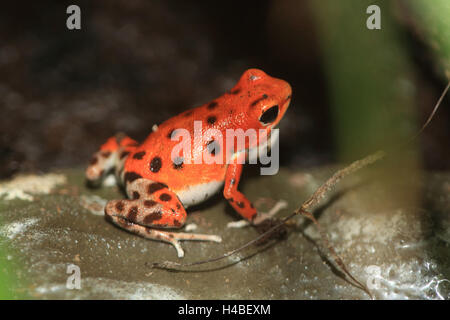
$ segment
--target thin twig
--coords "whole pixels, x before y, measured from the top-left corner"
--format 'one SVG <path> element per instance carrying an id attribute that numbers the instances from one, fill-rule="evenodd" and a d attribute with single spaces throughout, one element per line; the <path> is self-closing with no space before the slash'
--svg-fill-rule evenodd
<path id="1" fill-rule="evenodd" d="M 327 234 L 323 230 L 318 222 L 315 218 L 312 213 L 308 212 L 309 211 L 301 210 L 300 214 L 311 220 L 316 226 L 325 245 L 330 252 L 335 262 L 344 272 L 357 286 L 368 294 L 372 300 L 372 295 L 366 286 L 361 282 L 354 277 L 348 270 L 341 257 L 337 254 L 332 245 L 330 245 Z"/>
<path id="2" fill-rule="evenodd" d="M 429 116 L 427 120 L 419 131 L 412 137 L 410 141 L 411 141 L 417 138 L 425 129 L 429 124 L 433 118 L 439 107 L 442 101 L 450 88 L 450 82 L 449 82 L 442 93 L 438 101 L 434 107 L 432 112 Z"/>
<path id="3" fill-rule="evenodd" d="M 332 189 L 342 178 L 363 168 L 385 157 L 386 155 L 385 151 L 380 150 L 362 159 L 355 161 L 348 166 L 338 171 L 330 178 L 316 190 L 314 194 L 307 200 L 302 204 L 301 208 L 298 209 L 297 212 L 306 211 L 310 209 L 313 206 L 319 203 L 321 199 L 325 197 L 326 193 Z"/>

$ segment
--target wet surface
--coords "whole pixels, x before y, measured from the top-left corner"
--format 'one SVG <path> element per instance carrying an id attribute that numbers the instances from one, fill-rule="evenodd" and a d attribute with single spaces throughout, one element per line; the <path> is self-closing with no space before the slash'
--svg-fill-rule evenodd
<path id="1" fill-rule="evenodd" d="M 172 272 L 152 268 L 151 263 L 164 261 L 191 262 L 215 257 L 245 243 L 259 234 L 252 228 L 227 229 L 226 224 L 239 218 L 220 195 L 201 206 L 189 211 L 187 223 L 198 233 L 218 234 L 223 238 L 223 243 L 182 242 L 186 258 L 178 259 L 174 248 L 168 244 L 144 239 L 124 231 L 107 222 L 101 213 L 102 201 L 123 197 L 117 186 L 92 190 L 85 187 L 82 170 L 67 170 L 57 173 L 67 178 L 66 182 L 58 180 L 50 193 L 33 194 L 33 199 L 0 199 L 0 215 L 2 222 L 0 232 L 2 246 L 9 244 L 10 252 L 7 258 L 23 265 L 13 271 L 22 284 L 15 290 L 16 294 L 39 299 L 323 299 L 369 299 L 368 295 L 343 279 L 337 269 L 330 266 L 327 251 L 322 248 L 316 227 L 299 216 L 289 223 L 287 239 L 256 247 L 252 247 L 220 262 L 189 268 L 184 272 Z M 384 207 L 380 210 L 379 200 L 386 196 L 387 190 L 380 188 L 373 176 L 359 175 L 344 180 L 332 197 L 327 198 L 315 213 L 335 248 L 356 278 L 367 284 L 376 299 L 450 299 L 450 240 L 449 199 L 450 177 L 448 173 L 428 174 L 421 180 L 398 182 L 402 184 L 418 184 L 423 192 L 425 206 Z M 279 198 L 288 201 L 288 208 L 281 211 L 277 216 L 285 216 L 297 207 L 336 169 L 327 167 L 314 169 L 307 172 L 282 170 L 277 176 L 245 177 L 241 189 L 260 210 L 268 210 Z M 68 289 L 66 285 L 68 277 L 67 268 L 72 264 L 79 266 L 81 275 L 81 289 Z M 54 179 L 55 176 L 40 176 L 39 179 Z"/>

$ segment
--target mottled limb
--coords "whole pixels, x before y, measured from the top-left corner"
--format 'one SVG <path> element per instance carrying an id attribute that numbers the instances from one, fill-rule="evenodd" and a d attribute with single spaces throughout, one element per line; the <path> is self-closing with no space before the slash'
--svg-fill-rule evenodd
<path id="1" fill-rule="evenodd" d="M 163 241 L 172 244 L 175 248 L 177 252 L 178 257 L 180 258 L 184 257 L 184 251 L 180 245 L 179 240 L 205 241 L 209 241 L 216 242 L 220 243 L 222 240 L 220 236 L 213 235 L 199 234 L 176 232 L 171 232 L 167 231 L 159 230 L 133 223 L 129 221 L 124 218 L 117 216 L 107 216 L 112 222 L 120 227 L 125 229 L 128 231 L 146 238 L 154 240 Z"/>

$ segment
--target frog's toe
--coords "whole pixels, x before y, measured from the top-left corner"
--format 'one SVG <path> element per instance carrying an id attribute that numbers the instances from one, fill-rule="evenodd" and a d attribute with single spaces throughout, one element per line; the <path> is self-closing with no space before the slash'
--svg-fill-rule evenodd
<path id="1" fill-rule="evenodd" d="M 258 225 L 265 221 L 265 220 L 269 220 L 273 218 L 280 210 L 287 208 L 288 204 L 285 200 L 279 200 L 270 210 L 269 212 L 265 213 L 262 212 L 258 213 L 253 222 L 254 225 Z"/>
<path id="2" fill-rule="evenodd" d="M 181 233 L 170 232 L 172 233 L 165 233 L 170 237 L 165 239 L 165 240 L 173 245 L 177 251 L 178 257 L 180 258 L 184 257 L 184 252 L 179 242 L 179 240 L 183 240 L 206 241 L 210 241 L 219 243 L 222 242 L 222 238 L 220 236 L 216 235 L 195 234 Z"/>
<path id="3" fill-rule="evenodd" d="M 171 233 L 174 239 L 179 240 L 188 241 L 186 240 L 197 241 L 207 241 L 216 242 L 218 243 L 222 242 L 222 238 L 220 236 L 216 235 L 201 234 L 189 233 L 185 233 L 181 232 L 177 233 L 173 232 L 174 233 Z"/>
<path id="4" fill-rule="evenodd" d="M 170 242 L 175 248 L 177 252 L 178 258 L 183 258 L 184 256 L 184 251 L 181 246 L 179 242 L 175 239 L 172 239 L 174 240 Z"/>
<path id="5" fill-rule="evenodd" d="M 237 221 L 234 221 L 227 223 L 227 228 L 242 228 L 250 225 L 250 222 L 246 220 L 241 220 Z"/>
<path id="6" fill-rule="evenodd" d="M 210 237 L 210 241 L 211 241 L 215 242 L 220 243 L 222 242 L 222 238 L 220 236 L 216 235 L 211 235 Z"/>
<path id="7" fill-rule="evenodd" d="M 177 252 L 178 258 L 183 258 L 184 256 L 184 251 L 181 245 L 177 239 L 173 238 L 168 238 L 170 239 L 163 239 L 167 242 L 173 245 Z"/>

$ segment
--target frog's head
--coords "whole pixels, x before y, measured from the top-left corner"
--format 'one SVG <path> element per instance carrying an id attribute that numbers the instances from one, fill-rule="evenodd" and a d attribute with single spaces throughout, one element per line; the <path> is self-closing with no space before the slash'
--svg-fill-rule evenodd
<path id="1" fill-rule="evenodd" d="M 292 91 L 291 87 L 286 81 L 271 77 L 261 70 L 257 69 L 250 69 L 245 71 L 240 80 L 236 86 L 242 88 L 242 92 L 248 96 L 247 114 L 249 117 L 253 128 L 267 129 L 268 131 L 277 125 L 284 115 L 290 103 Z"/>

